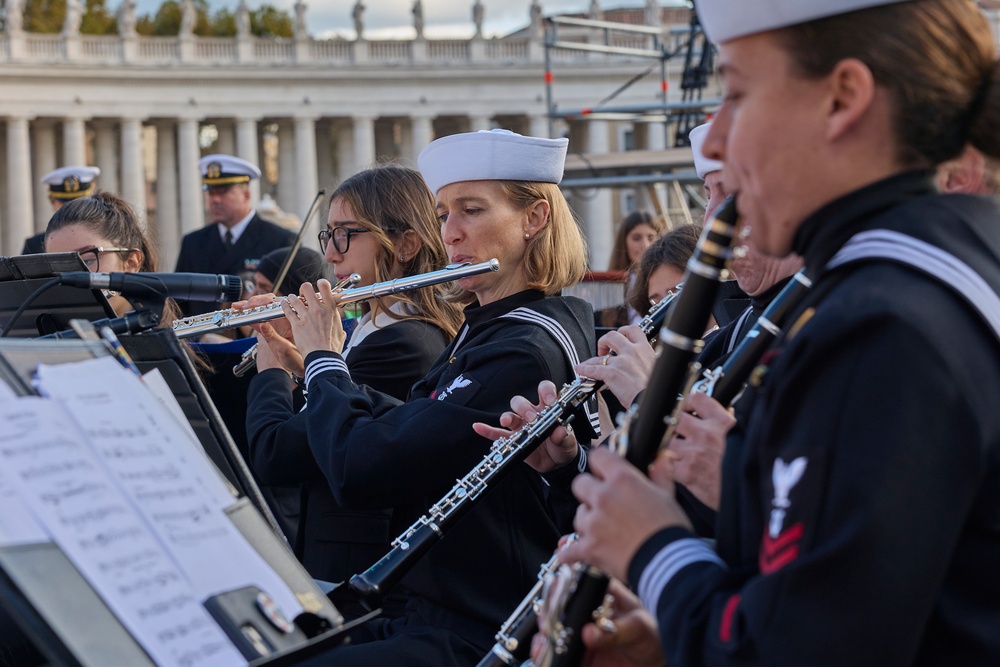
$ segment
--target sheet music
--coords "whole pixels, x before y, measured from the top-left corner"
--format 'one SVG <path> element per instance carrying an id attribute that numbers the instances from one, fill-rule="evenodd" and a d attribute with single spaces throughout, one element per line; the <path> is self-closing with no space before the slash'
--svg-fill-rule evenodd
<path id="1" fill-rule="evenodd" d="M 17 395 L 11 387 L 4 381 L 0 378 L 0 401 L 8 400 L 17 398 Z"/>
<path id="2" fill-rule="evenodd" d="M 174 417 L 176 421 L 188 434 L 192 442 L 198 443 L 198 439 L 196 434 L 187 419 L 159 369 L 155 368 L 142 375 L 142 380 L 147 389 L 156 397 L 167 411 Z"/>
<path id="3" fill-rule="evenodd" d="M 104 466 L 64 406 L 60 402 L 31 397 L 0 403 L 0 420 L 6 425 L 0 459 L 8 480 L 39 522 L 43 523 L 61 549 L 98 592 L 126 628 L 158 665 L 184 667 L 246 665 L 246 661 L 205 610 L 195 589 Z"/>
<path id="4" fill-rule="evenodd" d="M 48 534 L 24 505 L 14 486 L 7 480 L 5 471 L 0 468 L 0 506 L 3 510 L 0 514 L 0 547 L 8 547 L 29 544 L 37 544 L 51 541 Z"/>
<path id="5" fill-rule="evenodd" d="M 199 600 L 230 590 L 254 584 L 269 595 L 290 619 L 304 610 L 288 586 L 261 557 L 221 510 L 233 501 L 220 476 L 205 455 L 135 375 L 125 370 L 110 356 L 72 363 L 38 367 L 37 384 L 47 395 L 62 400 L 94 446 L 103 463 L 109 468 L 190 582 Z"/>

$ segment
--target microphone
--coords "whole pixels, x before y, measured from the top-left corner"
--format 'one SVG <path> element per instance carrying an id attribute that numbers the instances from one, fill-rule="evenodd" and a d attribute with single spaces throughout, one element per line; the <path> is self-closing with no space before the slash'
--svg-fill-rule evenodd
<path id="1" fill-rule="evenodd" d="M 84 272 L 64 272 L 59 275 L 60 284 L 91 289 L 107 289 L 115 291 L 124 296 L 170 298 L 188 301 L 215 302 L 239 300 L 242 294 L 242 281 L 239 276 L 233 275 L 193 273 L 130 273 L 126 272 L 94 273 Z"/>

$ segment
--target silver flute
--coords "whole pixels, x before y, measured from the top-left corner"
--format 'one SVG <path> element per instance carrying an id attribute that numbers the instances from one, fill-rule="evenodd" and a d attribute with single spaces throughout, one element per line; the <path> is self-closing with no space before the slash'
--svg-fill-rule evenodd
<path id="1" fill-rule="evenodd" d="M 258 344 L 256 342 L 242 354 L 241 359 L 232 369 L 233 375 L 237 377 L 242 377 L 250 371 L 256 368 Z M 335 293 L 340 292 L 349 287 L 356 285 L 362 279 L 358 273 L 353 273 L 336 284 L 332 288 Z"/>
<path id="2" fill-rule="evenodd" d="M 338 294 L 338 304 L 347 304 L 387 296 L 493 271 L 498 271 L 500 267 L 497 258 L 475 264 L 467 263 L 447 265 L 444 269 L 395 279 L 362 287 L 344 290 Z M 281 297 L 266 305 L 251 309 L 241 310 L 231 308 L 173 321 L 172 328 L 178 338 L 188 338 L 241 326 L 251 325 L 283 317 L 284 313 L 281 307 L 290 297 Z"/>

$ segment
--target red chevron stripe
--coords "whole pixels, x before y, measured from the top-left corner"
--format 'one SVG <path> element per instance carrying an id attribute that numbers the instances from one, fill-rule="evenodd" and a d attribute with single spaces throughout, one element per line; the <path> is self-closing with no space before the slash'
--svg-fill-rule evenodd
<path id="1" fill-rule="evenodd" d="M 798 545 L 792 545 L 777 555 L 772 557 L 767 557 L 762 553 L 759 559 L 759 567 L 762 573 L 766 575 L 774 572 L 780 569 L 796 559 L 799 553 L 799 549 Z"/>
<path id="2" fill-rule="evenodd" d="M 762 551 L 767 557 L 772 557 L 778 552 L 784 549 L 791 543 L 798 541 L 802 536 L 804 529 L 802 522 L 799 522 L 779 534 L 777 538 L 771 539 L 765 527 L 762 545 Z"/>

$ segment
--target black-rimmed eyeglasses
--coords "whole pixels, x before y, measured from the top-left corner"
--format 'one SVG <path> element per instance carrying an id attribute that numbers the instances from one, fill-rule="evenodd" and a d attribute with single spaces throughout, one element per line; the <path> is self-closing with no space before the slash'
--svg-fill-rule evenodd
<path id="1" fill-rule="evenodd" d="M 85 265 L 88 271 L 93 272 L 100 272 L 100 258 L 101 254 L 114 252 L 121 253 L 131 253 L 134 249 L 128 248 L 114 248 L 97 247 L 86 250 L 80 251 L 78 253 Z"/>
<path id="2" fill-rule="evenodd" d="M 321 248 L 325 254 L 329 242 L 332 238 L 333 245 L 336 251 L 341 254 L 347 253 L 349 249 L 351 237 L 356 234 L 370 232 L 373 230 L 366 228 L 352 228 L 339 226 L 332 229 L 324 229 L 319 232 L 318 237 Z"/>

